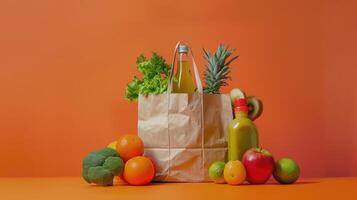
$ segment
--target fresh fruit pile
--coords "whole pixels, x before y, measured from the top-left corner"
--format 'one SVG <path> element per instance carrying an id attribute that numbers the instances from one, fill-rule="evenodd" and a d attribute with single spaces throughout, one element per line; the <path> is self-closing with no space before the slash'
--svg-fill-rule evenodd
<path id="1" fill-rule="evenodd" d="M 213 162 L 209 168 L 209 176 L 212 181 L 216 183 L 227 183 L 231 185 L 237 185 L 241 184 L 245 181 L 251 184 L 263 184 L 268 181 L 272 174 L 276 181 L 282 184 L 289 184 L 294 183 L 298 179 L 300 174 L 300 170 L 298 164 L 293 160 L 288 158 L 284 158 L 279 160 L 275 163 L 271 153 L 265 149 L 257 148 L 252 148 L 244 153 L 242 161 L 236 160 L 225 163 L 222 161 L 217 161 Z"/>
<path id="2" fill-rule="evenodd" d="M 282 184 L 290 184 L 296 182 L 300 174 L 300 169 L 296 161 L 288 158 L 283 158 L 274 163 L 274 158 L 270 152 L 261 148 L 251 148 L 252 146 L 243 150 L 244 142 L 252 142 L 250 141 L 243 141 L 245 137 L 236 137 L 232 137 L 227 139 L 236 145 L 228 145 L 229 151 L 236 153 L 237 150 L 241 151 L 241 156 L 229 156 L 229 162 L 225 163 L 221 161 L 217 161 L 212 163 L 209 169 L 209 176 L 214 183 L 227 183 L 233 185 L 242 184 L 245 180 L 251 184 L 263 184 L 268 181 L 272 174 L 276 181 Z M 230 91 L 232 106 L 239 106 L 238 113 L 240 119 L 245 116 L 240 116 L 239 110 L 243 110 L 251 121 L 255 120 L 262 114 L 263 108 L 262 101 L 253 96 L 248 96 L 241 90 L 237 88 Z M 252 134 L 252 132 L 235 132 L 236 136 L 238 134 Z M 245 124 L 243 131 L 247 131 L 247 127 Z M 241 125 L 242 121 L 237 123 L 237 127 Z M 241 108 L 243 104 L 245 109 Z"/>
<path id="3" fill-rule="evenodd" d="M 89 183 L 93 183 L 98 185 L 107 186 L 113 185 L 114 180 L 118 177 L 123 181 L 131 185 L 145 185 L 150 183 L 154 177 L 155 173 L 155 168 L 151 159 L 147 157 L 143 156 L 144 150 L 144 146 L 142 140 L 136 135 L 124 135 L 117 140 L 109 144 L 107 147 L 97 151 L 93 151 L 84 158 L 82 165 L 82 177 Z"/>

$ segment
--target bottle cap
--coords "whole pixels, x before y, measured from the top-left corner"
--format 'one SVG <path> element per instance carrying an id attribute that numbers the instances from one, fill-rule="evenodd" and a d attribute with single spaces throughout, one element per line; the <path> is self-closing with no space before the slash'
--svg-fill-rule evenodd
<path id="1" fill-rule="evenodd" d="M 178 53 L 188 53 L 188 46 L 184 44 L 180 44 L 178 48 Z"/>
<path id="2" fill-rule="evenodd" d="M 247 99 L 243 98 L 239 98 L 241 99 L 236 99 L 234 102 L 235 112 L 244 111 L 244 112 L 248 112 L 249 108 L 248 107 Z"/>
<path id="3" fill-rule="evenodd" d="M 235 99 L 234 104 L 235 107 L 242 106 L 247 106 L 247 99 L 245 98 L 238 98 L 240 99 Z"/>

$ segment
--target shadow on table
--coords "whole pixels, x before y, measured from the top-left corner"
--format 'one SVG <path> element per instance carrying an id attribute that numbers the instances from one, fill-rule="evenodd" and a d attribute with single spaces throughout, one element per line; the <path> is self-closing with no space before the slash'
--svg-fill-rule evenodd
<path id="1" fill-rule="evenodd" d="M 291 184 L 281 184 L 277 182 L 270 182 L 263 184 L 259 184 L 262 185 L 280 185 L 278 186 L 287 185 L 300 185 L 311 184 L 320 183 L 316 181 L 298 181 L 298 182 Z M 247 186 L 251 185 L 253 184 L 243 184 Z M 258 183 L 257 185 L 259 185 Z"/>
<path id="2" fill-rule="evenodd" d="M 281 184 L 277 182 L 270 182 L 263 184 L 250 184 L 246 182 L 243 184 L 238 186 L 261 186 L 268 185 L 272 186 L 277 185 L 275 186 L 293 185 L 300 185 L 311 184 L 320 183 L 316 181 L 298 181 L 298 182 L 291 184 Z M 168 185 L 172 183 L 167 182 L 152 182 L 148 185 L 143 185 L 146 186 L 153 186 Z M 115 187 L 118 186 L 123 187 L 124 186 L 130 187 L 134 187 L 126 183 L 119 183 L 121 184 L 116 184 L 112 185 Z M 102 187 L 104 186 L 94 185 L 96 184 L 91 184 L 88 186 L 95 187 Z M 228 185 L 226 184 L 217 184 L 220 185 Z M 135 187 L 142 187 L 140 186 L 133 186 Z M 188 183 L 181 183 L 184 184 L 190 184 Z M 195 184 L 199 184 L 201 183 L 197 183 Z M 212 184 L 214 184 L 213 181 Z M 208 181 L 207 183 L 209 183 Z"/>

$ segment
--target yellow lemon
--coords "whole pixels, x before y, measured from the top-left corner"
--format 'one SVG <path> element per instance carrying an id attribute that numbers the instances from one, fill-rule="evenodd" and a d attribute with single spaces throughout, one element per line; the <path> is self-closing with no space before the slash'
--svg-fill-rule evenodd
<path id="1" fill-rule="evenodd" d="M 117 142 L 117 140 L 114 141 L 107 145 L 108 148 L 112 148 L 112 149 L 116 150 Z"/>

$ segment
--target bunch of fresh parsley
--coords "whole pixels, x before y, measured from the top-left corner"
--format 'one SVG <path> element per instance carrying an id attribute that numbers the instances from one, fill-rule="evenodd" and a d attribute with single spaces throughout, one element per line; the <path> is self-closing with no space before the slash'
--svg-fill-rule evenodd
<path id="1" fill-rule="evenodd" d="M 137 101 L 139 94 L 147 95 L 150 94 L 160 94 L 166 92 L 168 84 L 168 79 L 170 67 L 165 61 L 163 57 L 154 52 L 149 60 L 142 54 L 138 57 L 136 62 L 138 71 L 143 74 L 142 79 L 140 79 L 134 76 L 132 81 L 127 85 L 125 93 L 125 97 L 130 101 Z"/>

